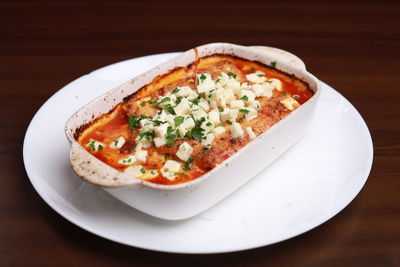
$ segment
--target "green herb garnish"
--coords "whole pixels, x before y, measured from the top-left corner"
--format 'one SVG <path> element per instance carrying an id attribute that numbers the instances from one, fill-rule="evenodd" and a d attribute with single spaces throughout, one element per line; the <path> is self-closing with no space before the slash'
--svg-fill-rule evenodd
<path id="1" fill-rule="evenodd" d="M 246 109 L 239 109 L 239 111 L 245 114 L 248 114 L 250 111 Z"/>
<path id="2" fill-rule="evenodd" d="M 94 143 L 95 145 L 95 141 L 93 140 L 91 141 L 90 141 L 88 145 L 90 150 L 94 150 L 92 151 L 96 150 Z"/>
<path id="3" fill-rule="evenodd" d="M 230 125 L 232 125 L 232 122 L 230 120 L 226 120 L 226 122 Z"/>
<path id="4" fill-rule="evenodd" d="M 241 99 L 241 100 L 248 101 L 248 96 L 244 95 Z"/>
<path id="5" fill-rule="evenodd" d="M 181 124 L 183 123 L 184 119 L 184 117 L 182 116 L 178 116 L 174 118 L 175 126 L 177 127 Z"/>
<path id="6" fill-rule="evenodd" d="M 128 120 L 129 126 L 131 130 L 138 128 L 140 120 L 142 119 L 140 118 L 139 118 L 135 115 L 133 115 L 128 118 Z"/>
<path id="7" fill-rule="evenodd" d="M 164 109 L 169 113 L 173 115 L 177 115 L 176 114 L 174 110 L 171 106 L 169 106 Z"/>
<path id="8" fill-rule="evenodd" d="M 144 102 L 140 103 L 140 106 L 144 107 L 146 104 L 147 103 Z"/>
<path id="9" fill-rule="evenodd" d="M 270 63 L 272 68 L 276 68 L 276 66 L 277 62 L 275 61 L 274 61 Z"/>
<path id="10" fill-rule="evenodd" d="M 180 91 L 180 90 L 177 86 L 173 91 L 172 89 L 172 93 L 176 93 Z"/>
<path id="11" fill-rule="evenodd" d="M 201 74 L 199 78 L 201 81 L 202 83 L 206 78 L 207 77 L 203 74 Z"/>
<path id="12" fill-rule="evenodd" d="M 207 122 L 206 125 L 207 126 L 212 126 L 212 123 L 211 122 Z"/>
<path id="13" fill-rule="evenodd" d="M 300 96 L 295 94 L 294 96 L 293 94 L 293 98 L 296 99 L 296 100 L 300 98 Z"/>
<path id="14" fill-rule="evenodd" d="M 191 168 L 190 164 L 192 163 L 194 159 L 191 157 L 189 157 L 187 161 L 186 161 L 184 166 L 183 169 L 186 170 L 191 171 Z"/>
<path id="15" fill-rule="evenodd" d="M 140 170 L 143 174 L 146 172 L 146 169 L 142 167 Z"/>
<path id="16" fill-rule="evenodd" d="M 147 101 L 147 102 L 151 104 L 154 104 L 157 100 L 152 98 Z"/>
<path id="17" fill-rule="evenodd" d="M 233 72 L 228 72 L 227 74 L 228 76 L 233 78 L 236 79 L 236 74 L 232 73 Z"/>

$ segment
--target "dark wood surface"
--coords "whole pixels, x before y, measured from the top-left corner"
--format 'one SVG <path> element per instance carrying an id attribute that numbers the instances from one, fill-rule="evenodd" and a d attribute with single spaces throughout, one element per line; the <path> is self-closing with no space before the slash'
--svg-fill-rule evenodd
<path id="1" fill-rule="evenodd" d="M 174 1 L 49 1 L 0 1 L 0 188 L 0 266 L 36 265 L 41 266 L 91 266 L 145 265 L 154 266 L 169 265 L 292 266 L 400 266 L 400 102 L 399 98 L 400 86 L 399 66 L 400 52 L 400 2 L 363 1 L 351 3 L 347 1 L 309 2 L 226 1 L 222 2 L 206 1 L 196 2 Z M 366 185 L 354 201 L 335 217 L 317 228 L 295 238 L 273 245 L 242 252 L 211 255 L 183 255 L 153 252 L 121 245 L 91 234 L 70 223 L 55 212 L 40 198 L 31 185 L 25 171 L 22 159 L 23 138 L 28 125 L 34 114 L 51 95 L 72 80 L 97 68 L 126 59 L 157 53 L 186 50 L 199 44 L 221 41 L 247 45 L 265 45 L 277 47 L 293 52 L 305 61 L 309 71 L 338 90 L 359 110 L 371 132 L 374 144 L 374 161 L 372 170 Z"/>

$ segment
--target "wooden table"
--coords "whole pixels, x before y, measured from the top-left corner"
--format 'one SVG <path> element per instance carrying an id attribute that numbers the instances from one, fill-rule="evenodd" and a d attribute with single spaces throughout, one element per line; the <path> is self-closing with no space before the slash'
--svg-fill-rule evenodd
<path id="1" fill-rule="evenodd" d="M 249 265 L 278 266 L 400 266 L 400 101 L 398 96 L 400 88 L 399 68 L 400 46 L 400 2 L 365 1 L 358 3 L 343 1 L 294 3 L 289 2 L 237 1 L 214 2 L 156 1 L 56 1 L 45 0 L 41 1 L 0 1 L 0 175 L 2 183 L 0 190 L 0 266 L 40 265 L 76 266 L 159 265 L 216 265 L 245 266 Z M 199 44 L 221 41 L 247 45 L 265 45 L 277 47 L 290 51 L 302 58 L 311 72 L 343 94 L 360 111 L 372 134 L 375 153 L 372 171 L 366 185 L 356 199 L 337 216 L 313 230 L 297 237 L 274 245 L 241 252 L 211 255 L 184 255 L 153 252 L 117 244 L 89 233 L 67 221 L 50 208 L 33 189 L 25 172 L 22 157 L 23 138 L 28 125 L 34 114 L 49 97 L 70 81 L 97 68 L 126 59 L 157 53 L 186 50 Z"/>

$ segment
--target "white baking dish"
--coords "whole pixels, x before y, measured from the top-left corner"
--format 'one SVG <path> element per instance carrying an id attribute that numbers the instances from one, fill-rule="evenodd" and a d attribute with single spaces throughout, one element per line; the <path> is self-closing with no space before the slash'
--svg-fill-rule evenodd
<path id="1" fill-rule="evenodd" d="M 275 160 L 300 138 L 312 117 L 320 92 L 320 87 L 317 79 L 305 70 L 304 64 L 296 57 L 284 51 L 272 48 L 258 47 L 248 47 L 224 43 L 211 43 L 190 50 L 132 79 L 92 101 L 86 105 L 70 117 L 66 124 L 65 130 L 68 138 L 72 144 L 70 159 L 73 170 L 84 180 L 101 187 L 110 194 L 129 205 L 148 214 L 161 218 L 171 220 L 176 220 L 188 218 L 198 214 L 214 205 L 244 184 Z M 277 61 L 276 68 L 289 74 L 293 74 L 310 85 L 311 90 L 315 92 L 313 97 L 290 114 L 218 166 L 199 178 L 182 184 L 172 185 L 161 185 L 131 177 L 107 165 L 90 154 L 74 139 L 74 133 L 81 126 L 86 124 L 94 118 L 111 110 L 114 106 L 146 84 L 151 82 L 156 76 L 164 74 L 177 67 L 185 67 L 196 60 L 196 53 L 201 57 L 216 54 L 227 54 L 250 60 L 257 61 L 268 65 L 272 62 Z"/>

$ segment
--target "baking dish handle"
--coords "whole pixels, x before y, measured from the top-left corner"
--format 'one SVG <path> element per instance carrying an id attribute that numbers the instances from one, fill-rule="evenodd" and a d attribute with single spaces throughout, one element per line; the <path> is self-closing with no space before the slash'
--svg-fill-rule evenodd
<path id="1" fill-rule="evenodd" d="M 90 153 L 84 149 L 81 145 L 73 141 L 70 153 L 70 162 L 73 169 L 78 176 L 83 180 L 100 186 L 107 187 L 118 187 L 124 185 L 131 185 L 140 183 L 140 179 L 130 176 L 110 167 L 95 157 Z"/>
<path id="2" fill-rule="evenodd" d="M 292 65 L 300 69 L 305 70 L 306 70 L 306 67 L 303 61 L 299 58 L 293 54 L 284 50 L 272 47 L 264 46 L 250 46 L 253 48 L 259 51 L 264 52 L 269 54 L 273 54 L 273 55 L 283 59 L 283 60 Z"/>

